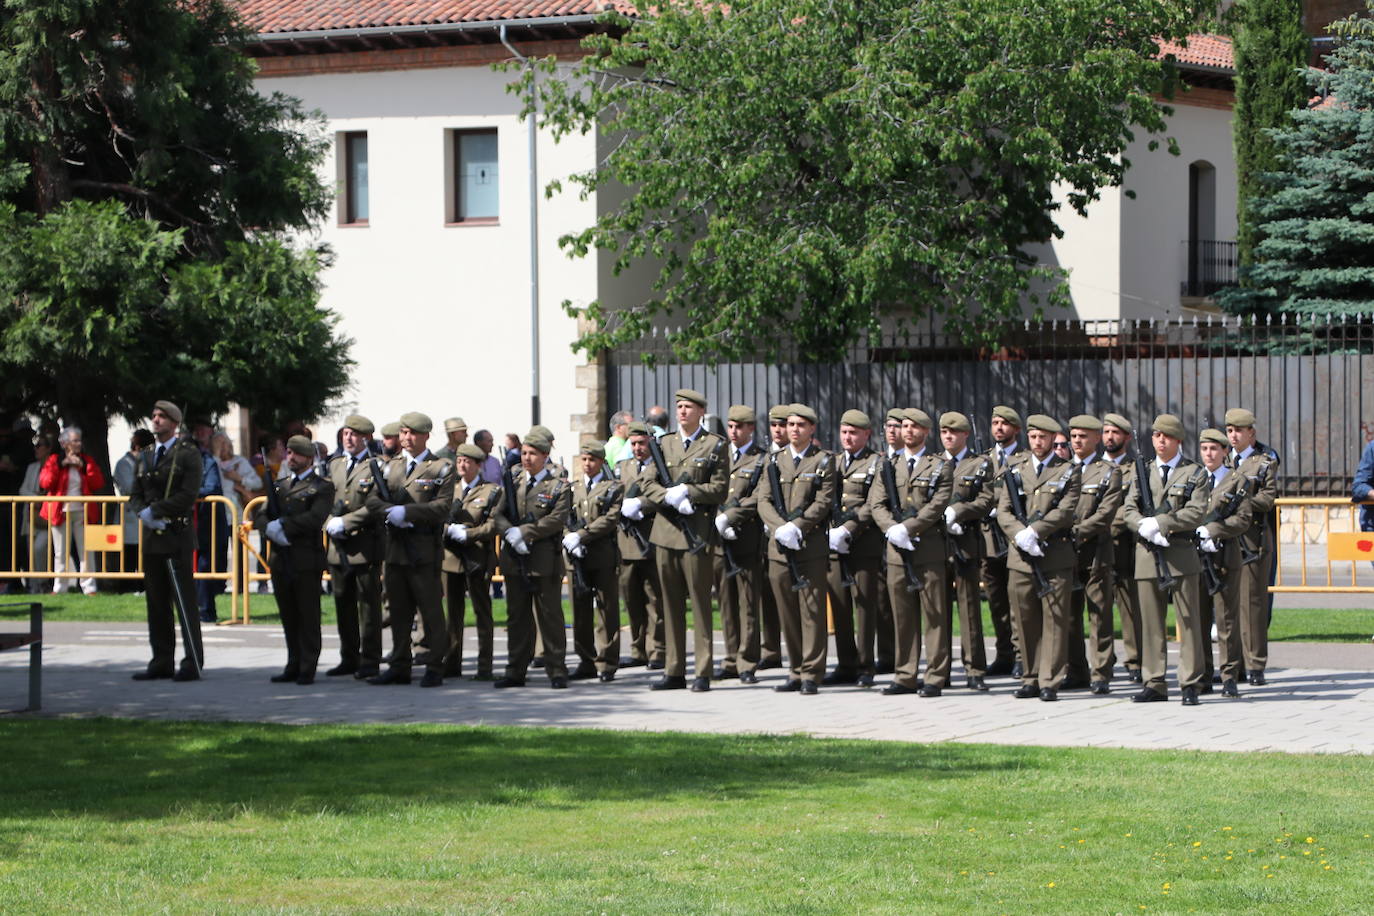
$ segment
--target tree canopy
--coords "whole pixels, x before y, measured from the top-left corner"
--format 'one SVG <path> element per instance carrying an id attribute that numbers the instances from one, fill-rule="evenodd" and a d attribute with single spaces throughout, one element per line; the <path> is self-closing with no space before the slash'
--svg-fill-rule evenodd
<path id="1" fill-rule="evenodd" d="M 256 92 L 253 65 L 238 49 L 246 33 L 224 0 L 8 0 L 0 10 L 0 345 L 0 397 L 9 408 L 56 412 L 68 421 L 102 429 L 108 416 L 144 417 L 156 397 L 167 397 L 209 416 L 236 402 L 249 407 L 260 422 L 313 414 L 345 388 L 349 343 L 335 334 L 335 316 L 318 308 L 318 271 L 328 252 L 297 248 L 291 234 L 310 228 L 326 211 L 330 194 L 316 174 L 326 148 L 321 124 L 290 98 Z"/>
<path id="2" fill-rule="evenodd" d="M 1054 187 L 1066 188 L 1068 207 L 1081 214 L 1103 188 L 1120 184 L 1129 163 L 1123 154 L 1138 133 L 1163 134 L 1169 109 L 1158 100 L 1176 87 L 1176 68 L 1158 55 L 1159 39 L 1182 39 L 1197 26 L 1200 5 L 1185 0 L 1048 0 L 1033 4 L 988 0 L 752 0 L 721 5 L 672 0 L 637 18 L 609 15 L 610 33 L 588 39 L 590 54 L 561 77 L 550 59 L 514 85 L 555 135 L 598 129 L 603 152 L 595 168 L 572 177 L 584 194 L 607 193 L 596 223 L 559 241 L 575 257 L 601 249 L 613 253 L 615 274 L 644 261 L 658 272 L 652 296 L 622 309 L 600 301 L 564 306 L 592 327 L 575 346 L 592 351 L 634 342 L 658 321 L 682 327 L 672 340 L 682 358 L 712 360 L 769 349 L 785 339 L 817 358 L 830 358 L 880 323 L 936 316 L 948 327 L 971 333 L 1022 310 L 1022 301 L 1065 303 L 1061 271 L 1032 257 L 1031 247 L 1059 235 Z"/>

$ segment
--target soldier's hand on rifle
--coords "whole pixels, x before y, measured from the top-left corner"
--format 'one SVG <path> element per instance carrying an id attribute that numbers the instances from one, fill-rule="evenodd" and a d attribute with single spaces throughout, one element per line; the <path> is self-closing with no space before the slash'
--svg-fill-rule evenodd
<path id="1" fill-rule="evenodd" d="M 1150 541 L 1154 541 L 1154 536 L 1159 534 L 1160 530 L 1158 519 L 1152 516 L 1141 519 L 1138 525 L 1138 534 L 1143 540 Z"/>
<path id="2" fill-rule="evenodd" d="M 454 523 L 456 524 L 449 524 L 446 528 L 446 534 L 448 538 L 459 544 L 465 543 L 467 539 L 466 529 L 466 525 Z"/>
<path id="3" fill-rule="evenodd" d="M 1212 537 L 1204 537 L 1201 541 L 1200 545 L 1202 550 L 1208 553 L 1215 553 L 1219 552 L 1220 546 Z"/>
<path id="4" fill-rule="evenodd" d="M 577 550 L 581 543 L 581 534 L 573 531 L 564 536 L 562 543 L 566 552 L 578 557 Z"/>
<path id="5" fill-rule="evenodd" d="M 799 549 L 802 541 L 802 534 L 798 526 L 791 522 L 787 522 L 774 532 L 773 537 L 783 547 L 793 550 Z"/>
<path id="6" fill-rule="evenodd" d="M 632 520 L 640 520 L 643 518 L 642 507 L 642 500 L 638 497 L 626 497 L 623 501 L 621 507 L 621 515 Z"/>
<path id="7" fill-rule="evenodd" d="M 325 530 L 328 535 L 335 538 L 342 537 L 345 532 L 345 524 L 342 518 L 337 516 L 332 516 L 325 522 Z"/>
<path id="8" fill-rule="evenodd" d="M 955 524 L 955 508 L 952 506 L 947 506 L 944 511 L 944 520 L 946 527 Z"/>
<path id="9" fill-rule="evenodd" d="M 1043 558 L 1044 554 L 1039 542 L 1039 537 L 1033 529 L 1026 527 L 1016 533 L 1014 540 L 1017 547 L 1030 556 Z"/>
<path id="10" fill-rule="evenodd" d="M 165 520 L 155 518 L 150 507 L 146 507 L 139 512 L 138 517 L 144 526 L 156 531 L 160 531 L 166 527 L 167 523 Z"/>
<path id="11" fill-rule="evenodd" d="M 284 547 L 289 547 L 291 542 L 284 532 L 281 520 L 278 519 L 269 521 L 265 530 L 266 536 L 275 543 Z"/>
<path id="12" fill-rule="evenodd" d="M 730 526 L 728 518 L 723 512 L 716 515 L 714 522 L 719 534 L 726 540 L 736 540 L 738 535 L 734 528 Z"/>
<path id="13" fill-rule="evenodd" d="M 1211 537 L 1205 525 L 1201 525 L 1196 530 L 1196 536 L 1201 540 L 1205 540 Z"/>
<path id="14" fill-rule="evenodd" d="M 851 534 L 842 526 L 829 529 L 828 536 L 830 549 L 839 554 L 847 554 L 850 549 Z"/>
<path id="15" fill-rule="evenodd" d="M 887 529 L 885 533 L 886 539 L 892 544 L 899 549 L 910 550 L 914 549 L 915 541 L 910 534 L 902 524 L 894 524 Z"/>
<path id="16" fill-rule="evenodd" d="M 529 553 L 529 549 L 519 528 L 513 527 L 508 529 L 504 536 L 507 543 L 519 554 L 526 555 Z"/>
<path id="17" fill-rule="evenodd" d="M 395 505 L 389 508 L 386 513 L 386 519 L 388 524 L 398 528 L 406 528 L 413 527 L 413 523 L 406 520 L 405 506 Z"/>
<path id="18" fill-rule="evenodd" d="M 946 529 L 948 533 L 955 536 L 961 536 L 964 532 L 963 526 L 956 522 L 950 521 L 946 523 Z"/>

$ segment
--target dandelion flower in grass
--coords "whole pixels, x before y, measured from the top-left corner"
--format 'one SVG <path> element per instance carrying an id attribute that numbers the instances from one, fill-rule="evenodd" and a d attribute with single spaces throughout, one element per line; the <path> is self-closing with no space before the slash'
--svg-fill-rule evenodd
<path id="1" fill-rule="evenodd" d="M 1314 837 L 1309 836 L 1305 838 L 1305 843 L 1309 844 L 1313 844 L 1315 842 Z"/>
<path id="2" fill-rule="evenodd" d="M 1199 847 L 1203 844 L 1199 841 L 1195 841 L 1191 844 L 1194 848 Z"/>
<path id="3" fill-rule="evenodd" d="M 1056 887 L 1056 882 L 1050 881 L 1052 882 L 1048 882 L 1045 886 L 1047 888 L 1052 888 Z"/>

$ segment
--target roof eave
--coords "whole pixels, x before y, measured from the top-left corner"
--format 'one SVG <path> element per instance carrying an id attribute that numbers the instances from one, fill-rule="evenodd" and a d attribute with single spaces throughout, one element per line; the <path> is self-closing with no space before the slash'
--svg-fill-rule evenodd
<path id="1" fill-rule="evenodd" d="M 540 28 L 594 25 L 603 13 L 565 16 L 516 19 L 470 21 L 450 23 L 356 27 L 257 33 L 248 38 L 250 42 L 265 44 L 326 40 L 341 40 L 412 35 L 435 35 L 488 30 L 497 31 L 503 26 L 510 28 Z"/>

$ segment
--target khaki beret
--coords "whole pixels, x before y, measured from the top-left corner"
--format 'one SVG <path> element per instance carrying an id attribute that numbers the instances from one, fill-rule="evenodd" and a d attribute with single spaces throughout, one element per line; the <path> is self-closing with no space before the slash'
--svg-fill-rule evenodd
<path id="1" fill-rule="evenodd" d="M 941 429 L 950 429 L 955 431 L 970 432 L 971 428 L 970 422 L 966 416 L 959 412 L 950 411 L 941 415 L 939 423 Z"/>
<path id="2" fill-rule="evenodd" d="M 402 415 L 399 422 L 401 427 L 410 428 L 412 431 L 420 433 L 430 433 L 433 429 L 433 424 L 431 418 L 422 413 L 416 412 L 410 412 Z"/>
<path id="3" fill-rule="evenodd" d="M 1068 422 L 1069 429 L 1080 429 L 1096 431 L 1101 431 L 1103 425 L 1102 421 L 1092 415 L 1083 414 L 1072 417 Z"/>
<path id="4" fill-rule="evenodd" d="M 541 424 L 534 424 L 529 431 L 529 435 L 537 435 L 543 437 L 550 443 L 550 448 L 555 439 L 555 437 L 551 429 Z"/>
<path id="5" fill-rule="evenodd" d="M 157 400 L 154 405 L 154 409 L 160 409 L 171 419 L 176 423 L 180 424 L 183 419 L 183 413 L 175 404 L 167 400 Z"/>
<path id="6" fill-rule="evenodd" d="M 446 432 L 465 430 L 468 428 L 466 422 L 460 417 L 452 417 L 444 420 L 444 427 Z"/>
<path id="7" fill-rule="evenodd" d="M 900 423 L 904 416 L 905 412 L 905 408 L 891 408 L 886 412 L 885 421 L 895 421 Z"/>
<path id="8" fill-rule="evenodd" d="M 1201 431 L 1199 435 L 1199 442 L 1211 442 L 1225 447 L 1229 447 L 1229 440 L 1223 431 L 1213 428 L 1208 428 Z"/>
<path id="9" fill-rule="evenodd" d="M 483 462 L 487 456 L 482 449 L 470 442 L 465 442 L 457 447 L 454 451 L 457 457 L 465 457 L 478 462 Z"/>
<path id="10" fill-rule="evenodd" d="M 628 424 L 627 433 L 628 437 L 637 435 L 648 436 L 649 432 L 647 424 L 641 421 L 633 421 Z"/>
<path id="11" fill-rule="evenodd" d="M 1153 431 L 1163 433 L 1175 439 L 1182 440 L 1185 436 L 1184 426 L 1178 417 L 1170 414 L 1162 414 L 1157 416 L 1152 427 Z"/>
<path id="12" fill-rule="evenodd" d="M 752 424 L 756 423 L 756 414 L 753 408 L 746 405 L 733 405 L 728 409 L 726 421 L 731 421 L 742 424 Z"/>
<path id="13" fill-rule="evenodd" d="M 397 422 L 392 422 L 384 425 L 380 431 L 380 435 L 384 437 L 394 437 L 399 435 L 400 431 L 401 423 Z"/>
<path id="14" fill-rule="evenodd" d="M 547 455 L 551 451 L 552 443 L 547 437 L 531 429 L 523 441 L 524 445 L 529 446 Z"/>
<path id="15" fill-rule="evenodd" d="M 694 403 L 703 408 L 707 407 L 707 400 L 705 396 L 696 390 L 688 388 L 681 388 L 676 390 L 674 396 L 676 401 L 680 401 L 685 400 Z"/>
<path id="16" fill-rule="evenodd" d="M 840 424 L 849 426 L 860 429 L 872 429 L 871 421 L 868 415 L 862 411 L 855 409 L 849 409 L 843 413 L 840 420 Z"/>
<path id="17" fill-rule="evenodd" d="M 1255 426 L 1256 418 L 1253 412 L 1247 409 L 1241 408 L 1234 408 L 1226 411 L 1224 419 L 1227 426 L 1242 428 Z"/>
<path id="18" fill-rule="evenodd" d="M 788 416 L 798 416 L 807 420 L 814 425 L 818 422 L 816 412 L 807 405 L 796 403 L 791 405 L 790 404 Z"/>
<path id="19" fill-rule="evenodd" d="M 1063 433 L 1063 428 L 1054 418 L 1041 414 L 1032 414 L 1026 418 L 1026 429 L 1038 430 L 1051 433 Z"/>
<path id="20" fill-rule="evenodd" d="M 345 418 L 343 426 L 365 436 L 371 436 L 375 431 L 375 427 L 371 420 L 361 415 L 353 414 Z"/>
<path id="21" fill-rule="evenodd" d="M 1133 426 L 1129 420 L 1119 413 L 1106 413 L 1103 417 L 1103 424 L 1113 426 L 1129 434 L 1133 434 Z"/>
<path id="22" fill-rule="evenodd" d="M 1019 413 L 1011 407 L 1003 405 L 997 405 L 992 409 L 991 418 L 1000 418 L 1009 423 L 1019 428 L 1023 425 Z"/>
<path id="23" fill-rule="evenodd" d="M 606 456 L 604 445 L 601 441 L 592 441 L 581 445 L 580 454 L 593 457 L 604 460 Z"/>
<path id="24" fill-rule="evenodd" d="M 314 444 L 309 438 L 300 435 L 290 436 L 286 444 L 287 450 L 313 459 L 316 455 Z"/>
<path id="25" fill-rule="evenodd" d="M 768 418 L 770 423 L 777 422 L 785 422 L 790 412 L 790 405 L 784 404 L 780 404 L 772 406 L 768 413 Z"/>
<path id="26" fill-rule="evenodd" d="M 918 408 L 911 407 L 904 410 L 902 416 L 904 420 L 909 420 L 919 426 L 929 429 L 933 427 L 933 422 L 930 416 L 925 412 Z"/>

